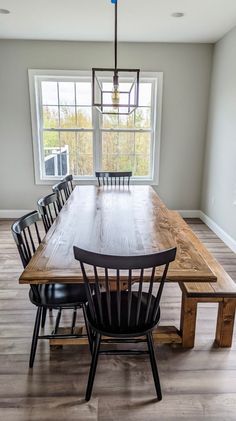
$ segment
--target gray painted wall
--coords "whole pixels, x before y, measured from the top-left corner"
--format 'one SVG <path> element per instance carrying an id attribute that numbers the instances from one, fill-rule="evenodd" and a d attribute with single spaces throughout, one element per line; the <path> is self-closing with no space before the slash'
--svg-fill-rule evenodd
<path id="1" fill-rule="evenodd" d="M 227 233 L 236 241 L 236 56 L 235 52 L 236 44 L 236 27 L 215 45 L 214 53 L 209 114 L 203 183 L 202 187 L 203 191 L 202 198 L 202 210 L 206 214 Z"/>
<path id="2" fill-rule="evenodd" d="M 176 209 L 199 209 L 201 197 L 201 187 L 205 138 L 206 131 L 209 89 L 213 46 L 205 44 L 162 44 L 127 43 L 119 45 L 119 62 L 120 66 L 140 67 L 143 71 L 164 71 L 163 109 L 161 147 L 160 182 L 157 189 L 168 207 Z M 1 40 L 0 47 L 0 209 L 34 209 L 36 200 L 41 196 L 47 194 L 51 189 L 47 186 L 35 186 L 34 181 L 34 175 L 32 145 L 30 111 L 27 68 L 48 69 L 89 69 L 93 66 L 110 66 L 113 55 L 113 46 L 109 43 L 92 43 Z"/>

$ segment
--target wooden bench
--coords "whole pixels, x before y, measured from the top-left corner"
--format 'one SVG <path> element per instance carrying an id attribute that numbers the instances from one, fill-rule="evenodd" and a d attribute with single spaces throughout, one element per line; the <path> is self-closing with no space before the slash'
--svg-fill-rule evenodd
<path id="1" fill-rule="evenodd" d="M 177 212 L 173 212 L 175 220 L 178 220 L 178 224 L 181 224 L 183 230 L 194 246 L 205 260 L 212 271 L 217 277 L 217 283 L 179 283 L 182 293 L 181 321 L 180 326 L 183 347 L 190 348 L 194 347 L 197 312 L 197 304 L 203 302 L 208 303 L 215 302 L 219 303 L 216 327 L 215 342 L 219 347 L 229 347 L 232 345 L 233 333 L 236 305 L 236 285 L 232 279 L 218 262 L 195 235 L 187 224 Z"/>

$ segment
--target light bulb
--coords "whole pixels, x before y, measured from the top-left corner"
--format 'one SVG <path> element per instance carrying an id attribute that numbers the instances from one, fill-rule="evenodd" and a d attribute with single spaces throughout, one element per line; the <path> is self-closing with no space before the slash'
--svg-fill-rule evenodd
<path id="1" fill-rule="evenodd" d="M 115 71 L 113 78 L 113 82 L 112 97 L 112 101 L 113 107 L 114 109 L 118 109 L 120 101 L 119 81 L 119 79 L 117 71 Z"/>
<path id="2" fill-rule="evenodd" d="M 120 100 L 120 96 L 119 87 L 117 86 L 113 86 L 112 95 L 112 100 L 113 108 L 117 109 L 119 105 Z"/>

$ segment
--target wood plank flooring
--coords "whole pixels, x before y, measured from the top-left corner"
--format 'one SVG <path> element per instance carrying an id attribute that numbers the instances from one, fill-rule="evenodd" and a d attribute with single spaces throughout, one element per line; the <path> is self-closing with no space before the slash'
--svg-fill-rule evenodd
<path id="1" fill-rule="evenodd" d="M 111 421 L 198 420 L 236 420 L 236 341 L 231 349 L 218 349 L 213 347 L 213 343 L 217 308 L 217 304 L 200 304 L 198 314 L 196 345 L 194 349 L 185 351 L 177 345 L 157 345 L 156 351 L 164 399 L 159 403 L 155 401 L 155 392 L 149 362 L 146 356 L 131 357 L 117 356 L 101 356 L 99 360 L 93 396 L 89 403 L 85 403 L 84 396 L 90 361 L 90 357 L 87 347 L 70 346 L 50 351 L 47 341 L 40 341 L 38 348 L 34 369 L 30 371 L 28 367 L 30 344 L 35 314 L 35 309 L 28 299 L 28 286 L 18 285 L 18 278 L 22 268 L 10 231 L 11 221 L 0 221 L 0 420 L 13 421 L 58 420 Z M 236 255 L 199 220 L 192 219 L 187 221 L 199 237 L 236 281 Z M 180 292 L 177 284 L 166 285 L 162 305 L 162 325 L 169 324 L 179 326 L 180 304 Z M 63 324 L 70 322 L 71 313 L 63 313 Z M 55 318 L 55 313 L 48 320 L 46 329 L 50 330 Z"/>

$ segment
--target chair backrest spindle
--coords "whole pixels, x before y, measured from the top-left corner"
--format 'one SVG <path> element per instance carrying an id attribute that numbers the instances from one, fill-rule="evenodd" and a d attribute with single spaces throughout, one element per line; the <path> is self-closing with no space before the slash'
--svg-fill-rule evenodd
<path id="1" fill-rule="evenodd" d="M 132 173 L 131 171 L 121 172 L 115 172 L 97 171 L 95 174 L 97 178 L 99 186 L 103 185 L 104 186 L 110 186 L 108 185 L 115 186 L 125 186 L 126 182 L 129 187 L 130 183 L 130 178 L 132 177 Z"/>
<path id="2" fill-rule="evenodd" d="M 52 194 L 46 196 L 38 200 L 38 206 L 43 222 L 45 230 L 47 233 L 51 226 L 58 215 L 60 211 L 60 206 L 57 194 L 56 193 L 52 193 Z"/>
<path id="3" fill-rule="evenodd" d="M 150 255 L 136 256 L 112 256 L 99 254 L 91 252 L 74 247 L 74 254 L 76 259 L 80 261 L 84 281 L 87 286 L 86 290 L 88 295 L 88 304 L 91 317 L 100 326 L 109 325 L 111 329 L 115 328 L 121 331 L 131 328 L 137 330 L 145 325 L 153 326 L 157 323 L 160 311 L 160 301 L 170 262 L 175 259 L 176 252 L 176 248 L 174 248 Z M 121 286 L 124 279 L 127 279 L 127 290 L 123 291 Z M 164 266 L 161 277 L 158 270 L 158 278 L 157 280 L 156 269 Z M 158 281 L 158 288 L 154 288 L 154 282 Z M 87 266 L 93 267 L 93 271 L 88 271 Z"/>
<path id="4" fill-rule="evenodd" d="M 25 215 L 21 218 L 14 222 L 11 228 L 12 233 L 18 249 L 22 262 L 24 268 L 26 267 L 41 241 L 39 230 L 37 224 L 40 220 L 39 214 L 36 210 Z"/>
<path id="5" fill-rule="evenodd" d="M 68 185 L 69 194 L 71 194 L 74 188 L 73 181 L 73 176 L 74 175 L 70 174 L 68 175 L 62 179 L 62 182 L 66 182 Z"/>
<path id="6" fill-rule="evenodd" d="M 52 187 L 53 192 L 57 194 L 58 201 L 60 209 L 62 208 L 68 199 L 70 195 L 70 193 L 67 181 L 63 181 L 59 183 L 58 183 Z"/>

